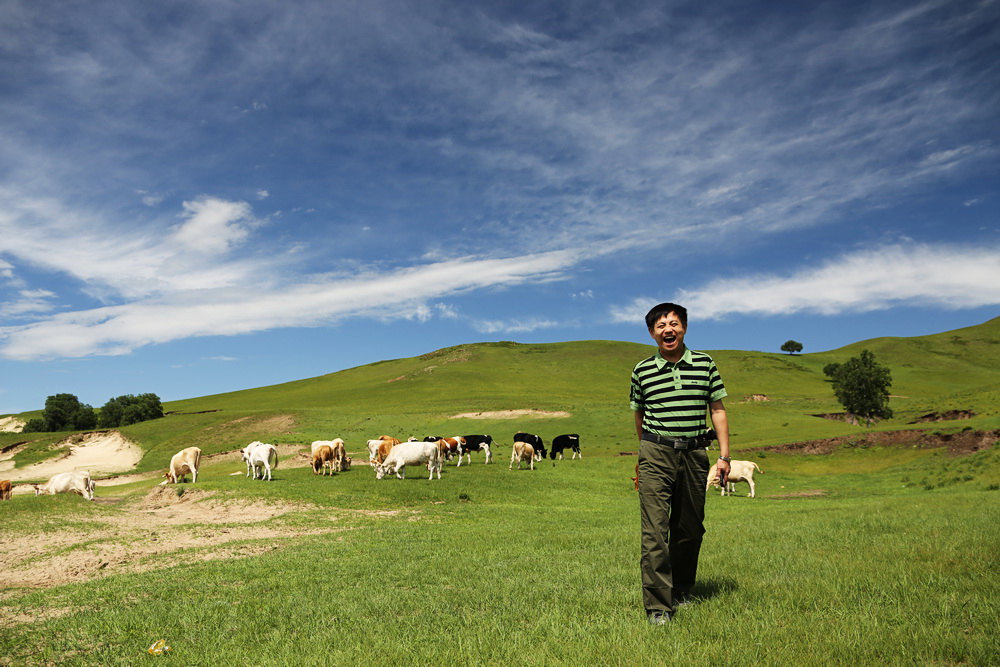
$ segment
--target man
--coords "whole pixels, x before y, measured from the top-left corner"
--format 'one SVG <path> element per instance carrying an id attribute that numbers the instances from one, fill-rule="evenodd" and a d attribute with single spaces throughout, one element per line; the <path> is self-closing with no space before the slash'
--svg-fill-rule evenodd
<path id="1" fill-rule="evenodd" d="M 647 330 L 659 348 L 655 355 L 636 364 L 631 379 L 630 405 L 634 413 L 636 434 L 640 442 L 636 484 L 639 492 L 641 516 L 641 560 L 643 599 L 649 624 L 661 625 L 669 621 L 694 585 L 704 526 L 704 512 L 709 459 L 706 448 L 716 436 L 720 444 L 719 477 L 724 481 L 729 471 L 729 429 L 723 399 L 727 394 L 714 362 L 709 355 L 688 349 L 684 341 L 687 328 L 687 310 L 678 304 L 664 303 L 652 308 L 646 315 Z M 706 425 L 706 412 L 710 415 L 714 436 Z"/>

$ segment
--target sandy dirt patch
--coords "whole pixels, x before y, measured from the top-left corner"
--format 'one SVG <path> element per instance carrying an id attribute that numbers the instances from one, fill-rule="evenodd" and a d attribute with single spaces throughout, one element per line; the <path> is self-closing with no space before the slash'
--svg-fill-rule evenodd
<path id="1" fill-rule="evenodd" d="M 26 422 L 15 417 L 5 417 L 0 419 L 0 432 L 11 432 L 18 433 L 22 432 L 24 425 L 25 427 Z"/>
<path id="2" fill-rule="evenodd" d="M 283 541 L 294 537 L 344 531 L 336 515 L 327 515 L 311 529 L 276 525 L 261 525 L 266 521 L 289 513 L 315 509 L 312 505 L 217 498 L 215 492 L 156 486 L 142 499 L 116 506 L 115 510 L 93 517 L 93 525 L 85 528 L 69 528 L 7 538 L 0 542 L 0 589 L 47 587 L 97 578 L 120 572 L 136 572 L 213 559 L 248 556 L 277 549 Z M 11 610 L 0 607 L 0 626 L 19 622 Z M 254 540 L 246 545 L 231 543 Z"/>
<path id="3" fill-rule="evenodd" d="M 448 419 L 493 419 L 500 420 L 522 418 L 568 418 L 572 416 L 569 412 L 561 411 L 547 411 L 532 409 L 518 409 L 514 410 L 490 411 L 463 413 L 448 417 Z"/>
<path id="4" fill-rule="evenodd" d="M 88 470 L 91 474 L 123 472 L 133 469 L 142 458 L 143 450 L 116 431 L 102 431 L 74 435 L 55 445 L 57 449 L 64 450 L 57 457 L 21 468 L 5 471 L 4 475 L 13 481 L 29 479 L 46 479 L 57 473 L 79 470 Z"/>

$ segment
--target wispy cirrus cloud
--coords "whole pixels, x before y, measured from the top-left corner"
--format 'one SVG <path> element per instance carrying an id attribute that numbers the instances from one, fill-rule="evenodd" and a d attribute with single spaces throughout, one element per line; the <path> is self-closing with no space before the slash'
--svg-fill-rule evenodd
<path id="1" fill-rule="evenodd" d="M 973 308 L 1000 304 L 1000 246 L 974 247 L 956 245 L 897 244 L 867 249 L 828 260 L 816 267 L 803 268 L 785 275 L 762 274 L 714 281 L 703 286 L 678 290 L 669 300 L 685 306 L 700 319 L 718 319 L 730 315 L 770 316 L 803 313 L 830 315 L 876 311 L 903 305 L 923 304 L 943 309 Z M 660 300 L 638 297 L 626 305 L 613 308 L 611 314 L 612 321 L 627 323 L 639 322 L 648 310 Z"/>
<path id="2" fill-rule="evenodd" d="M 169 296 L 132 301 L 127 304 L 60 313 L 26 325 L 0 327 L 0 356 L 21 360 L 54 357 L 75 357 L 99 354 L 112 355 L 125 354 L 141 346 L 200 336 L 244 334 L 284 327 L 301 327 L 331 324 L 352 317 L 379 318 L 388 308 L 412 312 L 417 320 L 433 310 L 451 316 L 451 309 L 425 306 L 425 301 L 472 290 L 523 284 L 528 281 L 557 280 L 578 261 L 569 253 L 554 252 L 502 259 L 461 258 L 391 271 L 374 272 L 351 279 L 322 280 L 312 283 L 256 288 L 239 287 L 179 292 Z"/>

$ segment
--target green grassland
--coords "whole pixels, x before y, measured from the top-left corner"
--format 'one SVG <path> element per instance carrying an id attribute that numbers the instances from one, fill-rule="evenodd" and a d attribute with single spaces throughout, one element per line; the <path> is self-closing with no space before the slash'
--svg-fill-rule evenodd
<path id="1" fill-rule="evenodd" d="M 146 451 L 138 471 L 159 471 L 182 446 L 198 445 L 207 454 L 231 451 L 254 439 L 306 447 L 313 439 L 343 437 L 354 453 L 376 435 L 491 433 L 498 442 L 497 465 L 446 466 L 440 482 L 412 468 L 405 480 L 381 480 L 363 465 L 329 479 L 280 464 L 273 483 L 247 481 L 231 459 L 208 459 L 197 484 L 170 488 L 214 494 L 212 501 L 292 505 L 297 509 L 251 525 L 278 537 L 245 536 L 227 545 L 228 557 L 216 557 L 217 546 L 188 545 L 181 553 L 145 558 L 141 572 L 111 566 L 91 580 L 38 589 L 12 587 L 0 592 L 0 664 L 134 664 L 146 659 L 188 664 L 416 664 L 799 664 L 996 664 L 1000 552 L 998 450 L 994 447 L 963 456 L 924 444 L 866 445 L 864 433 L 906 430 L 949 434 L 1000 429 L 1000 318 L 976 327 L 918 338 L 877 339 L 822 353 L 798 355 L 713 350 L 730 395 L 728 403 L 735 455 L 759 462 L 758 498 L 710 496 L 697 602 L 664 628 L 647 627 L 640 607 L 637 502 L 630 483 L 636 446 L 626 399 L 632 364 L 655 351 L 649 346 L 607 341 L 530 345 L 507 343 L 466 345 L 285 384 L 167 403 L 165 418 L 120 429 Z M 155 481 L 98 487 L 98 503 L 74 497 L 17 496 L 0 507 L 6 540 L 26 543 L 40 535 L 93 531 L 140 511 Z M 895 418 L 867 428 L 813 416 L 841 411 L 821 369 L 868 349 L 892 369 Z M 550 437 L 563 432 L 580 432 L 585 460 L 540 463 L 535 471 L 508 471 L 509 442 L 519 429 Z M 19 467 L 54 454 L 50 446 L 66 434 L 0 434 L 0 447 L 32 439 L 16 458 Z M 518 409 L 570 412 L 570 418 L 452 419 L 458 413 Z M 778 451 L 773 446 L 839 436 L 859 436 L 828 453 L 809 455 Z M 157 535 L 107 531 L 92 548 L 139 546 Z M 918 415 L 971 409 L 973 418 L 913 425 Z M 206 539 L 245 525 L 194 522 L 190 529 Z M 149 657 L 144 649 L 161 637 L 173 647 L 167 656 Z M 744 402 L 749 394 L 766 394 L 767 402 Z"/>

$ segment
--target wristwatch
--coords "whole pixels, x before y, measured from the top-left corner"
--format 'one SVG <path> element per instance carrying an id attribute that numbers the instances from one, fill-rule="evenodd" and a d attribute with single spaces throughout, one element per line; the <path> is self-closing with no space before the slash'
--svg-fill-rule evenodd
<path id="1" fill-rule="evenodd" d="M 720 455 L 719 460 L 727 462 L 727 463 L 731 462 L 731 457 L 721 457 Z"/>

